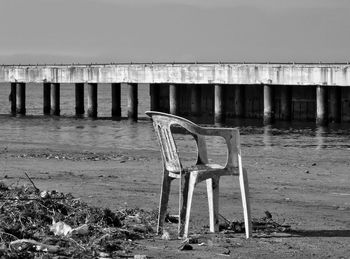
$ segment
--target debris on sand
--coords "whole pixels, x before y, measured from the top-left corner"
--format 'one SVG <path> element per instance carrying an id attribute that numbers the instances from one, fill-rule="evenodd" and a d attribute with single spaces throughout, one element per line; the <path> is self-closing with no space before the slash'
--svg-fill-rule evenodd
<path id="1" fill-rule="evenodd" d="M 73 153 L 68 155 L 67 154 L 66 152 L 55 151 L 49 152 L 50 151 L 44 152 L 38 152 L 32 151 L 30 152 L 10 155 L 13 157 L 20 158 L 27 158 L 48 159 L 59 160 L 82 161 L 118 161 L 121 163 L 125 163 L 126 161 L 133 160 L 136 158 L 128 156 L 121 154 L 108 154 L 85 151 L 77 153 Z"/>
<path id="2" fill-rule="evenodd" d="M 148 212 L 141 209 L 125 209 L 114 211 L 90 206 L 69 194 L 65 194 L 55 191 L 39 190 L 27 174 L 27 176 L 32 185 L 18 187 L 8 186 L 0 181 L 0 258 L 109 258 L 122 257 L 130 254 L 138 245 L 135 240 L 155 237 L 155 232 L 152 226 L 156 226 L 158 212 L 154 210 Z M 253 229 L 255 233 L 269 234 L 275 232 L 290 232 L 290 226 L 277 223 L 269 211 L 265 211 L 265 217 L 258 220 L 253 220 Z M 244 222 L 238 221 L 229 221 L 220 215 L 223 222 L 220 226 L 221 233 L 241 233 L 245 232 Z M 179 248 L 181 251 L 193 249 L 193 245 L 203 246 L 207 244 L 196 236 L 185 239 Z M 167 223 L 178 223 L 178 217 L 171 215 L 167 215 Z M 172 239 L 169 232 L 165 231 L 161 239 L 168 240 Z"/>
<path id="3" fill-rule="evenodd" d="M 34 186 L 10 187 L 0 182 L 0 238 L 1 242 L 0 253 L 1 258 L 49 258 L 55 257 L 64 258 L 95 258 L 105 254 L 109 257 L 116 257 L 118 253 L 129 253 L 135 245 L 134 239 L 142 239 L 153 235 L 154 231 L 151 226 L 156 226 L 157 211 L 147 212 L 140 209 L 124 209 L 113 212 L 109 209 L 92 207 L 69 194 L 65 194 L 54 191 L 40 191 Z"/>
<path id="4" fill-rule="evenodd" d="M 190 244 L 190 239 L 188 238 L 182 241 L 180 246 L 177 248 L 181 251 L 190 250 L 193 250 L 193 248 Z"/>
<path id="5" fill-rule="evenodd" d="M 253 231 L 257 233 L 261 233 L 268 234 L 275 232 L 290 232 L 291 230 L 291 226 L 289 225 L 277 223 L 273 218 L 272 214 L 268 211 L 265 211 L 265 216 L 259 219 L 253 219 L 252 222 Z M 230 231 L 236 233 L 244 233 L 245 231 L 245 226 L 243 221 L 230 221 L 221 215 L 219 215 L 223 220 L 223 222 L 219 226 L 220 231 Z"/>

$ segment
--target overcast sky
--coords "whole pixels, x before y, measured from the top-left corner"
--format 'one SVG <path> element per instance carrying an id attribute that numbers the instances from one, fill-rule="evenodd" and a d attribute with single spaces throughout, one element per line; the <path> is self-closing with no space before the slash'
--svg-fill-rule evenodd
<path id="1" fill-rule="evenodd" d="M 0 63 L 50 63 L 73 62 L 146 62 L 222 61 L 299 62 L 343 62 L 350 61 L 350 0 L 0 0 Z"/>

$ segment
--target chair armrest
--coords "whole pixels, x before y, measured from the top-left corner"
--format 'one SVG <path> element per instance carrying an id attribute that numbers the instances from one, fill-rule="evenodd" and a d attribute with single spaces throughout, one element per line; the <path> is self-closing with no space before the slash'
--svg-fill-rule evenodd
<path id="1" fill-rule="evenodd" d="M 201 127 L 198 129 L 198 133 L 202 135 L 209 136 L 220 136 L 226 139 L 231 137 L 239 132 L 238 128 L 225 128 L 207 127 Z"/>

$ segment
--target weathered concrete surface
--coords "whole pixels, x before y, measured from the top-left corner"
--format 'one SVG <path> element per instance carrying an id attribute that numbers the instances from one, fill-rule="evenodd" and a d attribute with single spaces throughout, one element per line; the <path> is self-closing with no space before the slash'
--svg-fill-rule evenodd
<path id="1" fill-rule="evenodd" d="M 85 65 L 44 65 L 12 66 L 6 65 L 0 66 L 0 82 L 30 82 L 77 83 L 166 83 L 193 84 L 265 84 L 288 85 L 329 85 L 350 86 L 350 64 L 344 64 L 274 64 L 252 63 L 248 64 L 242 63 L 224 63 L 220 64 L 208 63 L 185 63 L 163 64 L 159 63 L 153 64 L 107 64 Z"/>

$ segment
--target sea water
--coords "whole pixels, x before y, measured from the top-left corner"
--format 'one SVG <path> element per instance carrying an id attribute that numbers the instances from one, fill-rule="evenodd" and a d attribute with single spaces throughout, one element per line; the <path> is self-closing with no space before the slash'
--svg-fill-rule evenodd
<path id="1" fill-rule="evenodd" d="M 61 84 L 61 116 L 42 116 L 43 98 L 42 84 L 26 84 L 26 116 L 20 116 L 14 117 L 10 115 L 10 103 L 8 98 L 10 91 L 10 84 L 0 84 L 0 149 L 15 147 L 46 148 L 64 147 L 85 150 L 93 150 L 100 149 L 117 150 L 121 148 L 132 149 L 159 150 L 151 122 L 143 112 L 150 109 L 149 84 L 143 84 L 138 87 L 139 104 L 138 111 L 139 119 L 138 123 L 131 123 L 126 120 L 127 102 L 127 90 L 125 86 L 121 87 L 122 97 L 121 102 L 123 119 L 119 121 L 111 120 L 111 84 L 98 84 L 98 119 L 94 120 L 87 118 L 75 118 L 75 101 L 74 84 Z M 316 127 L 314 122 L 293 122 L 289 123 L 279 122 L 271 126 L 263 126 L 261 120 L 232 120 L 226 126 L 236 126 L 240 127 L 242 146 L 261 146 L 269 148 L 280 147 L 287 147 L 326 149 L 339 149 L 350 150 L 350 124 L 333 124 L 328 127 Z M 180 148 L 186 151 L 196 151 L 188 136 L 178 136 Z M 213 140 L 208 139 L 208 148 L 218 154 L 222 153 L 222 140 L 214 138 Z M 88 92 L 85 88 L 85 97 Z"/>

